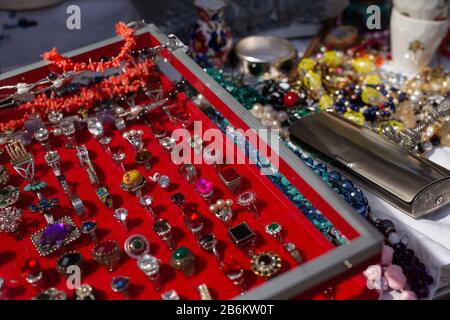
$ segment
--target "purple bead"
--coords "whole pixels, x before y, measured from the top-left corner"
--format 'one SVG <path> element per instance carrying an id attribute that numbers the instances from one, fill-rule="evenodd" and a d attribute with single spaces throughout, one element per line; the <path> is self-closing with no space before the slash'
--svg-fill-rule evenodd
<path id="1" fill-rule="evenodd" d="M 424 298 L 428 297 L 429 293 L 429 291 L 427 287 L 421 287 L 417 289 L 416 288 L 415 292 L 418 298 Z"/>
<path id="2" fill-rule="evenodd" d="M 32 134 L 40 128 L 44 127 L 42 120 L 39 118 L 31 118 L 24 123 L 24 128 Z"/>
<path id="3" fill-rule="evenodd" d="M 432 284 L 434 280 L 433 277 L 429 276 L 431 275 L 425 274 L 424 279 L 424 281 L 426 285 L 430 285 Z"/>
<path id="4" fill-rule="evenodd" d="M 427 270 L 426 269 L 425 265 L 421 262 L 417 265 L 418 270 L 423 271 Z"/>
<path id="5" fill-rule="evenodd" d="M 112 111 L 108 110 L 104 110 L 97 113 L 97 115 L 96 115 L 100 122 L 101 122 L 104 124 L 112 123 L 114 120 L 114 118 L 112 114 Z"/>
<path id="6" fill-rule="evenodd" d="M 380 221 L 379 220 L 378 226 L 379 230 L 386 236 L 388 236 L 390 233 L 395 231 L 395 226 L 392 221 L 385 219 Z"/>
<path id="7" fill-rule="evenodd" d="M 405 244 L 400 242 L 401 243 L 397 243 L 392 246 L 394 249 L 395 250 L 404 250 L 406 249 L 406 245 Z"/>

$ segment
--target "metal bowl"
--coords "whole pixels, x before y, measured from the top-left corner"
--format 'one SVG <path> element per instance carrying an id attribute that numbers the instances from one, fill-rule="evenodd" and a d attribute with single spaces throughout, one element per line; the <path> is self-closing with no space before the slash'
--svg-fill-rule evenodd
<path id="1" fill-rule="evenodd" d="M 288 41 L 282 38 L 271 36 L 251 36 L 241 39 L 237 44 L 235 50 L 236 54 L 240 61 L 241 71 L 246 75 L 251 75 L 255 77 L 261 77 L 266 74 L 273 77 L 280 76 L 290 76 L 295 69 L 295 65 L 297 54 L 295 47 Z"/>

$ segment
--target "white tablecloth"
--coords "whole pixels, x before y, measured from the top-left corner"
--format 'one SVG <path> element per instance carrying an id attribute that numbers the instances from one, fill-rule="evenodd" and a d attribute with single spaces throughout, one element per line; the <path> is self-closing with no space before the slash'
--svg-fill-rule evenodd
<path id="1" fill-rule="evenodd" d="M 398 229 L 406 232 L 409 239 L 409 247 L 415 251 L 418 258 L 426 265 L 428 270 L 435 280 L 433 284 L 430 288 L 430 295 L 433 296 L 437 289 L 450 286 L 450 207 L 417 220 L 410 217 L 391 205 L 370 193 L 365 191 L 366 196 L 368 199 L 373 213 L 378 217 L 383 218 L 387 218 L 393 221 Z M 450 170 L 450 147 L 441 147 L 436 149 L 429 155 L 429 159 Z"/>

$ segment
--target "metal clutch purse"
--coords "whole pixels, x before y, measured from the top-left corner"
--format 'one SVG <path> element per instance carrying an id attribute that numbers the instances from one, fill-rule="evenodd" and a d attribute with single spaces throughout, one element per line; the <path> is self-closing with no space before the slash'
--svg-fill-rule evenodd
<path id="1" fill-rule="evenodd" d="M 420 156 L 413 154 L 395 143 L 366 128 L 361 127 L 332 113 L 322 112 L 308 116 L 297 121 L 290 128 L 291 139 L 306 149 L 314 152 L 325 159 L 338 169 L 344 170 L 354 179 L 360 182 L 360 184 L 414 218 L 419 218 L 425 216 L 446 205 L 450 202 L 450 171 Z"/>

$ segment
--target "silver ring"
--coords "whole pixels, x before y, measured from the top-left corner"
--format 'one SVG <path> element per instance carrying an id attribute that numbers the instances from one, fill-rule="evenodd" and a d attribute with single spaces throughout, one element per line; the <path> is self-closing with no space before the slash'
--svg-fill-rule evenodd
<path id="1" fill-rule="evenodd" d="M 189 183 L 193 183 L 194 182 L 197 175 L 197 171 L 194 165 L 190 164 L 181 164 L 178 169 L 179 173 L 184 176 Z"/>
<path id="2" fill-rule="evenodd" d="M 134 259 L 138 259 L 142 256 L 148 254 L 150 249 L 150 244 L 147 238 L 144 236 L 140 234 L 134 234 L 127 238 L 127 239 L 124 244 L 124 249 L 128 256 Z"/>
<path id="3" fill-rule="evenodd" d="M 160 145 L 168 152 L 169 152 L 174 148 L 176 144 L 176 140 L 172 137 L 164 137 L 159 140 Z"/>
<path id="4" fill-rule="evenodd" d="M 85 208 L 83 203 L 79 196 L 77 194 L 73 194 L 69 196 L 72 205 L 75 210 L 75 211 L 78 216 L 82 216 L 85 212 Z"/>
<path id="5" fill-rule="evenodd" d="M 81 168 L 82 167 L 90 162 L 89 154 L 87 149 L 85 145 L 80 145 L 82 146 L 76 146 L 77 156 L 79 160 Z"/>
<path id="6" fill-rule="evenodd" d="M 242 178 L 241 177 L 235 169 L 231 167 L 229 167 L 217 172 L 218 175 L 223 184 L 232 191 L 233 194 L 237 194 L 240 191 Z"/>

